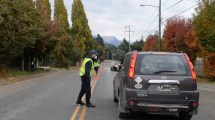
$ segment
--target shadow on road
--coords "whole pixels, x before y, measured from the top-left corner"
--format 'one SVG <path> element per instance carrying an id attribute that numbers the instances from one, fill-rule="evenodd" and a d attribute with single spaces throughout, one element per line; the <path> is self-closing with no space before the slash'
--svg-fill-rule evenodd
<path id="1" fill-rule="evenodd" d="M 179 118 L 175 115 L 155 115 L 144 113 L 134 113 L 128 118 L 130 119 L 120 119 L 123 120 L 179 120 Z"/>
<path id="2" fill-rule="evenodd" d="M 119 119 L 122 120 L 179 120 L 178 116 L 176 114 L 166 115 L 149 114 L 148 114 L 145 112 L 134 112 L 136 113 L 132 113 L 131 116 L 130 115 L 128 119 Z M 115 109 L 117 114 L 117 108 L 118 110 L 117 104 L 116 102 L 115 105 Z"/>

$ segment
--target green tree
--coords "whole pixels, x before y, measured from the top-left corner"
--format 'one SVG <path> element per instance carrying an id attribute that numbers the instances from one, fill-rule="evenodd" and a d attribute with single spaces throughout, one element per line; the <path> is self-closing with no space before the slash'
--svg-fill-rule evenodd
<path id="1" fill-rule="evenodd" d="M 136 40 L 135 42 L 131 44 L 131 50 L 134 51 L 134 50 L 138 51 L 142 51 L 143 50 L 144 42 L 143 40 Z"/>
<path id="2" fill-rule="evenodd" d="M 112 59 L 113 54 L 115 54 L 117 50 L 117 49 L 114 45 L 106 43 L 104 44 L 105 46 L 105 50 L 104 48 L 106 59 Z"/>
<path id="3" fill-rule="evenodd" d="M 104 41 L 102 37 L 101 38 L 100 34 L 98 34 L 95 40 L 102 46 L 104 46 Z"/>
<path id="4" fill-rule="evenodd" d="M 124 52 L 125 53 L 129 52 L 129 42 L 124 38 L 122 43 L 118 46 L 118 49 Z"/>
<path id="5" fill-rule="evenodd" d="M 51 6 L 49 0 L 35 0 L 35 4 L 38 11 L 41 16 L 41 18 L 43 21 L 44 27 L 45 25 L 47 30 L 48 29 L 50 28 L 51 20 Z"/>
<path id="6" fill-rule="evenodd" d="M 42 37 L 36 41 L 35 48 L 34 46 L 34 51 L 37 56 L 50 56 L 51 51 L 52 53 L 53 47 L 51 50 L 52 43 L 53 43 L 52 39 L 54 31 L 53 28 L 51 18 L 51 6 L 49 0 L 35 0 L 35 2 L 36 8 L 40 15 L 42 20 L 43 32 Z"/>
<path id="7" fill-rule="evenodd" d="M 71 36 L 67 35 L 64 35 L 60 37 L 57 43 L 56 48 L 54 52 L 55 56 L 55 63 L 56 67 L 62 68 L 63 67 L 68 68 L 72 65 L 75 65 L 75 62 L 79 60 L 80 56 L 79 52 L 81 51 L 80 48 L 77 47 L 76 43 L 72 40 Z"/>
<path id="8" fill-rule="evenodd" d="M 94 46 L 93 49 L 95 49 L 100 55 L 104 54 L 104 47 L 100 45 L 97 41 L 93 40 L 95 41 L 92 42 Z"/>
<path id="9" fill-rule="evenodd" d="M 24 0 L 26 1 L 20 0 L 1 0 L 0 3 L 0 39 L 0 61 L 1 65 L 7 65 L 10 61 L 12 59 L 17 56 L 21 56 L 22 54 L 22 68 L 24 71 L 24 51 L 31 48 L 35 43 L 36 39 L 38 39 L 41 35 L 41 21 L 40 16 L 36 10 L 32 0 Z"/>
<path id="10" fill-rule="evenodd" d="M 79 46 L 83 52 L 84 53 L 80 53 L 82 58 L 83 58 L 86 53 L 96 45 L 94 45 L 92 44 L 94 40 L 89 26 L 88 23 L 87 17 L 85 11 L 84 12 L 84 7 L 81 0 L 74 0 L 72 6 L 72 16 L 71 21 L 72 19 L 72 25 L 71 32 L 70 32 L 74 39 L 80 43 Z"/>
<path id="11" fill-rule="evenodd" d="M 56 34 L 58 37 L 64 34 L 69 32 L 69 27 L 68 18 L 67 11 L 64 4 L 63 0 L 55 0 L 54 13 L 54 23 L 56 27 Z"/>
<path id="12" fill-rule="evenodd" d="M 201 4 L 199 6 L 196 10 L 196 15 L 194 15 L 193 24 L 195 25 L 195 29 L 197 37 L 198 37 L 201 44 L 206 50 L 213 52 L 215 52 L 215 23 L 214 25 L 215 21 L 215 1 L 213 0 L 203 0 L 205 1 Z"/>
<path id="13" fill-rule="evenodd" d="M 200 44 L 203 48 L 201 54 L 200 54 L 204 61 L 203 72 L 205 75 L 207 77 L 212 80 L 215 80 L 215 70 L 214 72 L 215 66 L 215 15 L 215 1 L 213 0 L 204 0 L 199 6 L 196 10 L 196 14 L 194 15 L 193 22 L 196 35 Z"/>
<path id="14" fill-rule="evenodd" d="M 105 54 L 105 47 L 103 38 L 98 34 L 97 36 L 92 43 L 93 43 L 93 49 L 97 50 L 99 52 L 100 56 L 104 54 Z M 103 57 L 104 57 L 104 56 L 103 55 Z"/>
<path id="15" fill-rule="evenodd" d="M 73 38 L 69 33 L 69 26 L 67 14 L 67 11 L 64 4 L 63 0 L 55 0 L 54 16 L 54 20 L 55 34 L 56 46 L 54 50 L 54 54 L 55 62 L 56 67 L 70 67 L 70 65 L 74 65 L 74 63 L 79 55 L 80 54 L 76 51 L 83 52 L 78 48 L 78 44 L 74 41 L 73 42 Z"/>

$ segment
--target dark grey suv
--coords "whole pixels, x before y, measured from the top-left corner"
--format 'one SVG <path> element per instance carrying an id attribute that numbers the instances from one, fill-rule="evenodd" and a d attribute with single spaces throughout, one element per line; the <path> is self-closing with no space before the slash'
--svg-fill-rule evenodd
<path id="1" fill-rule="evenodd" d="M 118 102 L 118 112 L 120 118 L 124 118 L 130 115 L 131 112 L 139 111 L 139 112 L 143 111 L 152 114 L 178 114 L 180 119 L 181 120 L 190 120 L 193 114 L 197 114 L 197 111 L 199 99 L 199 93 L 197 89 L 197 85 L 196 76 L 193 65 L 190 60 L 186 53 L 177 53 L 155 52 L 131 52 L 126 54 L 121 64 L 117 65 L 111 67 L 111 71 L 115 71 L 118 72 L 115 77 L 113 83 L 113 98 L 115 102 Z"/>

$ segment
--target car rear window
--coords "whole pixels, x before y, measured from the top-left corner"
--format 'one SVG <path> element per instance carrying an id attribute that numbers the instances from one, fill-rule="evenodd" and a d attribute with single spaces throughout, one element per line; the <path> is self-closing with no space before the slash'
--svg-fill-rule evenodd
<path id="1" fill-rule="evenodd" d="M 156 75 L 154 74 L 161 75 L 159 74 L 166 75 L 190 75 L 190 72 L 186 61 L 183 55 L 179 55 L 161 54 L 148 54 L 146 55 L 138 55 L 137 65 L 136 66 L 136 70 L 137 74 Z"/>

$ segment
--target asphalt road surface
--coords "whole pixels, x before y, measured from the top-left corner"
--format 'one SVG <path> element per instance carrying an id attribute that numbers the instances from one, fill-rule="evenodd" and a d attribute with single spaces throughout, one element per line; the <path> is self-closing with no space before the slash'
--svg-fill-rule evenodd
<path id="1" fill-rule="evenodd" d="M 104 62 L 101 67 L 102 68 L 101 72 L 97 81 L 92 80 L 92 97 L 91 101 L 96 105 L 96 108 L 88 108 L 81 106 L 75 104 L 80 88 L 81 83 L 78 71 L 67 71 L 59 73 L 56 73 L 48 77 L 36 80 L 29 80 L 26 82 L 22 82 L 12 85 L 2 86 L 6 89 L 0 89 L 0 108 L 0 120 L 119 120 L 117 113 L 117 103 L 114 103 L 113 100 L 112 82 L 113 78 L 116 73 L 110 71 L 110 67 L 116 63 L 114 62 Z M 200 98 L 200 104 L 199 111 L 198 115 L 193 116 L 192 120 L 215 120 L 215 89 L 214 85 L 203 85 L 199 84 Z M 178 116 L 158 115 L 150 115 L 142 113 L 137 113 L 127 120 L 178 120 Z"/>

